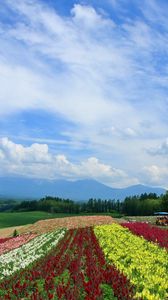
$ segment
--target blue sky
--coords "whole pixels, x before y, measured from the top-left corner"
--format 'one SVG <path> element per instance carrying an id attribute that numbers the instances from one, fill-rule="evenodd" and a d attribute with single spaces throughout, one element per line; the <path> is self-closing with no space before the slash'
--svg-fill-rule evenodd
<path id="1" fill-rule="evenodd" d="M 0 176 L 24 176 L 38 178 L 56 179 L 63 178 L 70 180 L 86 178 L 93 178 L 114 187 L 122 187 L 139 183 L 158 186 L 168 187 L 168 98 L 168 3 L 164 0 L 145 0 L 139 1 L 107 0 L 101 1 L 45 0 L 1 0 L 0 5 L 0 121 Z"/>

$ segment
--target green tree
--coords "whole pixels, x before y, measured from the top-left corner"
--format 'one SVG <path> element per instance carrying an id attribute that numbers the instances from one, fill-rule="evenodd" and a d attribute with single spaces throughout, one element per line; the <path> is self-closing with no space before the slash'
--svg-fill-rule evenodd
<path id="1" fill-rule="evenodd" d="M 168 213 L 168 192 L 167 190 L 165 194 L 161 196 L 161 203 L 163 210 L 167 211 Z"/>

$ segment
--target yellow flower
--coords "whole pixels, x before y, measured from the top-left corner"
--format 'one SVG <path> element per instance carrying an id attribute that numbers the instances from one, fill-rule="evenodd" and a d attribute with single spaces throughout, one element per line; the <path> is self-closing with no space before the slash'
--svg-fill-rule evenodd
<path id="1" fill-rule="evenodd" d="M 115 264 L 117 268 L 121 271 L 130 279 L 131 283 L 135 285 L 136 291 L 136 299 L 141 298 L 148 300 L 163 300 L 167 299 L 168 295 L 168 252 L 156 245 L 151 242 L 147 241 L 143 238 L 132 234 L 128 229 L 116 224 L 109 225 L 97 226 L 94 229 L 96 235 L 103 250 L 107 260 L 111 263 Z"/>

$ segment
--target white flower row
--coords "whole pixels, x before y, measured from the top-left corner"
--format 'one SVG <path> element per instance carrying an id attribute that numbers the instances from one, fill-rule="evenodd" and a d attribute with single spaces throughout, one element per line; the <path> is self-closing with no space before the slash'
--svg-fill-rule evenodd
<path id="1" fill-rule="evenodd" d="M 6 276 L 12 275 L 15 272 L 23 268 L 27 267 L 27 266 L 43 256 L 44 256 L 55 246 L 56 246 L 59 241 L 65 234 L 66 230 L 64 229 L 59 229 L 57 231 L 40 235 L 35 238 L 29 242 L 16 249 L 12 250 L 7 253 L 0 255 L 0 279 L 2 279 Z"/>

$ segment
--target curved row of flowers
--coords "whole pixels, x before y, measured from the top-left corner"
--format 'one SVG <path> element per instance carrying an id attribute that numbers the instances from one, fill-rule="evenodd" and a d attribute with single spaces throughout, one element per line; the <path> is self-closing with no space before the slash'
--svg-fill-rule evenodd
<path id="1" fill-rule="evenodd" d="M 5 242 L 10 239 L 12 238 L 9 237 L 5 237 L 7 238 L 0 238 L 0 244 L 1 244 Z"/>
<path id="2" fill-rule="evenodd" d="M 1 239 L 3 240 L 1 244 L 0 242 L 0 255 L 12 250 L 13 249 L 15 249 L 25 244 L 37 236 L 36 234 L 32 233 L 30 234 L 26 234 L 19 236 L 11 238 Z"/>
<path id="3" fill-rule="evenodd" d="M 22 269 L 26 267 L 35 261 L 43 256 L 44 256 L 55 246 L 56 246 L 59 241 L 65 234 L 66 230 L 64 229 L 60 229 L 56 231 L 44 234 L 38 236 L 27 243 L 16 249 L 10 251 L 4 254 L 0 255 L 0 279 L 2 279 L 6 276 L 12 275 L 14 273 L 18 270 Z"/>
<path id="4" fill-rule="evenodd" d="M 115 264 L 118 269 L 123 272 L 135 287 L 136 291 L 135 299 L 143 298 L 145 300 L 162 300 L 168 299 L 168 252 L 163 247 L 163 249 L 156 245 L 151 242 L 146 241 L 143 237 L 138 237 L 131 233 L 128 229 L 116 224 L 111 225 L 97 226 L 94 229 L 94 231 L 104 252 L 105 256 L 109 263 Z"/>
<path id="5" fill-rule="evenodd" d="M 124 223 L 121 225 L 127 228 L 133 233 L 139 236 L 143 236 L 146 240 L 151 241 L 158 244 L 162 247 L 164 247 L 168 249 L 168 230 L 161 229 L 150 225 L 146 223 L 138 222 L 134 222 L 136 223 Z"/>

